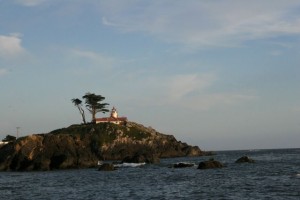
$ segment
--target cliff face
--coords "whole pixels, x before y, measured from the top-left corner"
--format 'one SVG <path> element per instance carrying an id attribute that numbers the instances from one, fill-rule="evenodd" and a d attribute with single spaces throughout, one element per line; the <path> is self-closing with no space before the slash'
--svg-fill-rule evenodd
<path id="1" fill-rule="evenodd" d="M 155 155 L 161 158 L 184 156 L 200 156 L 204 154 L 198 147 L 193 147 L 181 142 L 177 141 L 174 136 L 162 134 L 151 128 L 147 128 L 139 124 L 132 122 L 128 122 L 126 126 L 121 126 L 107 123 L 103 124 L 75 125 L 66 128 L 53 131 L 47 134 L 38 134 L 20 138 L 16 141 L 0 147 L 0 170 L 14 170 L 18 171 L 39 170 L 46 170 L 76 168 L 84 168 L 97 166 L 97 160 L 121 160 L 126 157 L 135 155 L 137 153 L 145 153 Z"/>

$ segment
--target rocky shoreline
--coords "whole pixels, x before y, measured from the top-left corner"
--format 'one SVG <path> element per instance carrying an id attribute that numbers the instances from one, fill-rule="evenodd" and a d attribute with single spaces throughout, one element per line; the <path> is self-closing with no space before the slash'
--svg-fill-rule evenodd
<path id="1" fill-rule="evenodd" d="M 127 157 L 132 157 L 138 154 L 143 155 L 149 155 L 156 158 L 166 158 L 186 156 L 202 156 L 207 154 L 198 147 L 189 145 L 178 140 L 173 136 L 160 133 L 153 129 L 134 122 L 129 122 L 125 125 L 117 125 L 109 123 L 80 125 L 73 125 L 69 127 L 56 130 L 46 134 L 36 134 L 24 137 L 4 145 L 0 147 L 0 171 L 22 171 L 68 169 L 96 167 L 99 160 L 122 160 Z"/>

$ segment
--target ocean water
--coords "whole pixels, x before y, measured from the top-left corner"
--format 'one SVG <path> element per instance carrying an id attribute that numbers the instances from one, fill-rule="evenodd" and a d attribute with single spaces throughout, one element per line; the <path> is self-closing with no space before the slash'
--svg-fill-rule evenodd
<path id="1" fill-rule="evenodd" d="M 121 167 L 115 171 L 108 172 L 95 169 L 64 170 L 41 172 L 0 172 L 0 199 L 10 200 L 11 199 L 138 199 L 245 199 L 300 199 L 300 149 L 278 149 L 273 150 L 233 151 L 223 151 L 214 156 L 214 159 L 224 163 L 227 167 L 219 169 L 198 170 L 197 166 L 189 168 L 170 168 L 171 165 L 180 162 L 187 162 L 197 164 L 212 157 L 203 157 L 162 159 L 160 164 L 154 165 L 143 165 L 139 167 L 127 165 L 126 167 Z M 235 160 L 244 155 L 248 156 L 256 161 L 256 163 L 249 163 L 235 164 Z"/>

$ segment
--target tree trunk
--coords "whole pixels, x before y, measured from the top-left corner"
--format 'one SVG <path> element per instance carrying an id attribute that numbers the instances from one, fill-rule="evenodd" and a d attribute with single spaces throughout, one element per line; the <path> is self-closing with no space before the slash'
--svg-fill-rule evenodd
<path id="1" fill-rule="evenodd" d="M 83 123 L 86 124 L 85 115 L 84 110 L 79 106 L 78 105 L 78 109 L 82 117 Z"/>
<path id="2" fill-rule="evenodd" d="M 96 108 L 93 108 L 92 111 L 92 122 L 95 123 L 96 123 Z"/>
<path id="3" fill-rule="evenodd" d="M 85 123 L 86 125 L 85 115 L 84 111 L 81 107 L 81 113 L 84 125 Z"/>

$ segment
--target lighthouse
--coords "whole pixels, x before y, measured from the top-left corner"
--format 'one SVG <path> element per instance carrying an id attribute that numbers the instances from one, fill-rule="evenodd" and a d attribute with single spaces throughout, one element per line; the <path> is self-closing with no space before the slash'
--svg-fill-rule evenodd
<path id="1" fill-rule="evenodd" d="M 117 111 L 115 107 L 113 107 L 111 111 L 111 117 L 117 119 L 118 118 L 118 114 Z"/>
<path id="2" fill-rule="evenodd" d="M 101 123 L 107 123 L 122 124 L 126 124 L 127 120 L 127 117 L 119 117 L 118 114 L 117 109 L 114 107 L 113 107 L 110 114 L 110 117 L 96 118 L 96 124 Z"/>

